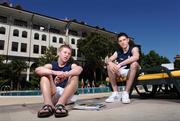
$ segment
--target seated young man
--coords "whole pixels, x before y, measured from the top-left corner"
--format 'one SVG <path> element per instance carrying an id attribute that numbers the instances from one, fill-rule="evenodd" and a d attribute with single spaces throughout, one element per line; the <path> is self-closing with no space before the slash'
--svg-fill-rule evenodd
<path id="1" fill-rule="evenodd" d="M 41 78 L 40 82 L 40 86 L 44 101 L 44 105 L 40 111 L 38 113 L 38 117 L 46 117 L 50 116 L 54 114 L 56 118 L 57 117 L 63 117 L 68 115 L 68 111 L 66 110 L 65 105 L 73 96 L 78 86 L 78 77 L 82 71 L 82 67 L 79 66 L 73 63 L 74 64 L 69 64 L 68 61 L 69 60 L 71 56 L 72 50 L 69 45 L 63 45 L 59 47 L 58 52 L 58 60 L 53 62 L 49 64 L 45 64 L 44 66 L 38 67 L 35 70 L 36 74 L 37 74 L 42 77 Z"/>
<path id="2" fill-rule="evenodd" d="M 140 56 L 138 47 L 136 47 L 133 41 L 129 39 L 128 35 L 125 33 L 121 33 L 119 34 L 118 35 L 118 40 L 119 48 L 116 52 L 115 50 L 114 54 L 107 60 L 106 65 L 107 63 L 107 68 L 109 79 L 110 82 L 113 90 L 112 94 L 105 100 L 105 102 L 109 102 L 121 101 L 122 99 L 122 103 L 130 103 L 129 94 L 132 84 L 136 74 L 137 70 L 139 67 L 139 62 L 138 64 L 139 56 Z M 126 85 L 125 90 L 121 93 L 118 92 L 118 89 L 116 81 L 117 76 L 121 76 L 123 77 L 127 76 Z M 114 62 L 116 59 L 118 63 L 114 63 Z"/>

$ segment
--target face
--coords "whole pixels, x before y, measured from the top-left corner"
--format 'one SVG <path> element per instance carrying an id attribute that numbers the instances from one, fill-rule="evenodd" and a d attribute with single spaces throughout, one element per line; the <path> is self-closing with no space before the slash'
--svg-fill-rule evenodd
<path id="1" fill-rule="evenodd" d="M 61 61 L 65 63 L 66 62 L 68 61 L 71 56 L 71 50 L 68 48 L 62 48 L 58 53 L 58 55 Z"/>
<path id="2" fill-rule="evenodd" d="M 126 49 L 129 45 L 129 38 L 126 37 L 126 36 L 122 36 L 118 38 L 118 43 L 121 47 L 122 49 Z"/>

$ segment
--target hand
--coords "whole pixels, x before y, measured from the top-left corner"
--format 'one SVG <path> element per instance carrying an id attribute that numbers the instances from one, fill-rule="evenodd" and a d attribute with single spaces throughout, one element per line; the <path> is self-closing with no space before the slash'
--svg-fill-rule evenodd
<path id="1" fill-rule="evenodd" d="M 122 67 L 120 63 L 117 65 L 118 70 L 119 69 Z"/>
<path id="2" fill-rule="evenodd" d="M 114 73 L 117 73 L 119 68 L 117 67 L 119 66 L 114 63 L 110 62 L 109 65 L 110 70 Z"/>
<path id="3" fill-rule="evenodd" d="M 57 84 L 63 81 L 69 77 L 69 76 L 68 72 L 58 71 L 53 71 L 53 74 L 56 76 L 54 82 L 55 80 L 55 84 Z"/>
<path id="4" fill-rule="evenodd" d="M 65 79 L 59 78 L 57 75 L 54 80 L 54 82 L 56 85 L 63 81 Z"/>

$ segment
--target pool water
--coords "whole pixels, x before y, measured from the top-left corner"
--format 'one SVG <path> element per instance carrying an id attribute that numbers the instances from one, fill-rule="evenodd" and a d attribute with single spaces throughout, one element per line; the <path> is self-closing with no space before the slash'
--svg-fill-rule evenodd
<path id="1" fill-rule="evenodd" d="M 10 91 L 0 92 L 0 96 L 37 96 L 41 95 L 41 91 L 39 90 L 28 90 L 24 91 Z M 101 93 L 110 92 L 110 88 L 108 87 L 96 87 L 92 88 L 78 88 L 77 93 L 78 94 L 86 94 L 97 93 Z"/>

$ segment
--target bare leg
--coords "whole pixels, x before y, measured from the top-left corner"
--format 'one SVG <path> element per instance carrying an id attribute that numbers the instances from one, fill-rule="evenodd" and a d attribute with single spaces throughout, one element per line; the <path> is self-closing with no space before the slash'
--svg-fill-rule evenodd
<path id="1" fill-rule="evenodd" d="M 111 84 L 113 91 L 118 91 L 118 88 L 116 83 L 116 79 L 117 75 L 113 72 L 110 70 L 109 66 L 107 66 L 108 76 L 109 76 L 109 80 Z"/>
<path id="2" fill-rule="evenodd" d="M 131 87 L 133 82 L 136 75 L 137 69 L 139 68 L 139 64 L 137 62 L 133 62 L 130 66 L 129 73 L 128 74 L 128 78 L 126 82 L 126 86 L 125 91 L 130 92 Z"/>
<path id="3" fill-rule="evenodd" d="M 57 104 L 61 104 L 65 105 L 67 102 L 69 98 L 73 96 L 78 86 L 78 76 L 73 76 L 73 78 L 72 76 L 68 82 L 67 86 L 65 87 L 62 95 L 59 99 L 57 103 Z"/>
<path id="4" fill-rule="evenodd" d="M 52 99 L 51 101 L 52 96 L 51 98 L 52 94 L 54 94 L 56 92 L 56 88 L 54 83 L 52 79 L 52 76 L 46 77 L 47 76 L 42 76 L 44 77 L 41 77 L 40 85 L 42 94 L 43 95 L 44 103 L 44 104 L 48 104 L 52 106 L 53 106 Z"/>

